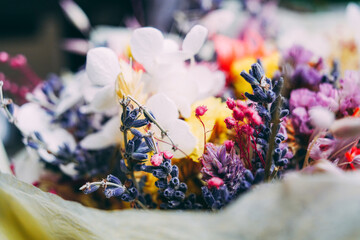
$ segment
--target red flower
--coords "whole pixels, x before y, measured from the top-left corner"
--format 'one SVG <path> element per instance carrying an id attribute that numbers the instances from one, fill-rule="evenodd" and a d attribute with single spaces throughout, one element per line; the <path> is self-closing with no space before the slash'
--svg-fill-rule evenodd
<path id="1" fill-rule="evenodd" d="M 202 105 L 203 106 L 198 106 L 195 111 L 195 113 L 197 117 L 199 116 L 203 116 L 207 110 L 208 110 L 206 106 Z"/>

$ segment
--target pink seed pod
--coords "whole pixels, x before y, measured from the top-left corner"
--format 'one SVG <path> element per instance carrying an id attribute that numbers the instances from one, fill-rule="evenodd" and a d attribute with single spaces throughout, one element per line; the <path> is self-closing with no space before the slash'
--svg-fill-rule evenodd
<path id="1" fill-rule="evenodd" d="M 196 116 L 203 116 L 206 112 L 208 110 L 206 106 L 202 105 L 203 106 L 198 106 L 195 111 Z"/>
<path id="2" fill-rule="evenodd" d="M 214 187 L 218 188 L 224 184 L 224 181 L 221 179 L 217 177 L 213 177 L 207 182 L 208 184 L 208 188 L 210 188 Z"/>
<path id="3" fill-rule="evenodd" d="M 153 166 L 161 166 L 159 165 L 163 162 L 163 158 L 162 154 L 155 154 L 151 157 L 150 161 Z"/>

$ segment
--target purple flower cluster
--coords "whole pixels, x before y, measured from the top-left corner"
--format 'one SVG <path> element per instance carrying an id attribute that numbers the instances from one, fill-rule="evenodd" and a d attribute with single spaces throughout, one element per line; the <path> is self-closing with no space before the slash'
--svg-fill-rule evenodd
<path id="1" fill-rule="evenodd" d="M 328 108 L 337 115 L 344 116 L 351 114 L 354 108 L 360 106 L 360 96 L 358 93 L 360 89 L 360 77 L 358 72 L 347 72 L 344 78 L 339 81 L 340 87 L 336 89 L 331 83 L 324 83 L 320 84 L 317 91 L 312 91 L 306 88 L 302 88 L 294 90 L 291 93 L 289 102 L 290 106 L 292 122 L 300 134 L 311 134 L 313 130 L 310 119 L 309 110 L 314 107 L 317 106 Z"/>

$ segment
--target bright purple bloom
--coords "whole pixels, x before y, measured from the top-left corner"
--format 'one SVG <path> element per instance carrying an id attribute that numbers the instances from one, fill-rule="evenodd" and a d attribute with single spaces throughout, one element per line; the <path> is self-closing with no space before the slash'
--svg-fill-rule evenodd
<path id="1" fill-rule="evenodd" d="M 309 109 L 312 107 L 317 105 L 316 100 L 316 93 L 305 88 L 300 88 L 302 89 L 297 89 L 292 91 L 290 97 L 289 104 L 290 102 L 290 108 L 291 110 L 296 108 L 299 107 L 303 107 Z"/>
<path id="2" fill-rule="evenodd" d="M 293 64 L 294 65 L 304 64 L 308 63 L 311 59 L 313 55 L 313 53 L 302 46 L 300 45 L 294 45 L 286 51 L 284 53 L 284 60 L 289 62 Z"/>
<path id="3" fill-rule="evenodd" d="M 233 193 L 237 193 L 240 186 L 245 168 L 241 159 L 236 153 L 234 147 L 228 154 L 226 151 L 226 146 L 224 145 L 218 147 L 210 143 L 206 144 L 206 152 L 202 158 L 202 163 L 203 167 L 200 171 L 203 173 L 203 177 L 205 181 L 209 181 L 211 178 L 216 177 L 222 179 L 224 183 L 228 188 L 229 192 Z"/>
<path id="4" fill-rule="evenodd" d="M 300 65 L 296 67 L 294 72 L 291 78 L 292 83 L 296 85 L 305 86 L 316 86 L 321 82 L 322 76 L 317 70 L 307 65 Z"/>

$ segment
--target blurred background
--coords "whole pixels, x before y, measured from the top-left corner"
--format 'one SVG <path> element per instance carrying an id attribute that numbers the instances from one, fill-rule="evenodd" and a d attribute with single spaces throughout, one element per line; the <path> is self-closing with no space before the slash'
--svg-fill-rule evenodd
<path id="1" fill-rule="evenodd" d="M 74 25 L 64 12 L 64 5 L 74 2 L 81 8 L 86 15 L 92 27 L 105 25 L 119 27 L 153 26 L 165 32 L 172 32 L 179 35 L 183 34 L 178 23 L 185 19 L 200 18 L 210 11 L 228 2 L 239 2 L 238 7 L 255 1 L 263 3 L 270 1 L 262 0 L 244 0 L 240 1 L 210 0 L 104 0 L 100 1 L 92 0 L 32 0 L 0 0 L 0 53 L 5 52 L 12 56 L 19 54 L 26 56 L 28 64 L 36 75 L 41 79 L 45 79 L 52 73 L 59 74 L 65 71 L 75 72 L 85 64 L 85 51 L 81 54 L 64 51 L 64 40 L 69 39 L 83 39 L 85 44 L 90 37 L 91 30 L 83 31 Z M 278 4 L 283 8 L 305 13 L 312 12 L 318 12 L 333 9 L 340 5 L 345 7 L 349 1 L 341 0 L 332 1 L 318 0 L 311 1 L 295 0 L 285 0 L 281 1 L 271 1 Z M 0 118 L 0 122 L 2 126 L 0 133 L 1 138 L 9 155 L 15 153 L 21 146 L 19 133 L 15 134 L 17 130 L 11 129 L 4 118 Z M 20 79 L 19 72 L 0 61 L 0 80 L 7 79 L 11 81 Z M 76 11 L 70 5 L 68 11 Z"/>
<path id="2" fill-rule="evenodd" d="M 42 78 L 46 77 L 49 72 L 59 73 L 62 70 L 67 69 L 75 71 L 84 63 L 84 56 L 68 53 L 61 48 L 62 42 L 65 38 L 86 38 L 66 17 L 60 6 L 59 1 L 55 0 L 0 0 L 0 51 L 5 51 L 12 55 L 21 53 L 25 55 L 34 71 Z M 131 20 L 134 16 L 141 25 L 153 26 L 165 31 L 170 31 L 172 26 L 174 13 L 178 11 L 188 11 L 199 9 L 210 2 L 216 2 L 221 3 L 221 0 L 214 1 L 208 0 L 135 0 L 74 0 L 81 7 L 88 17 L 93 26 L 103 25 L 118 26 L 125 26 L 127 21 Z M 344 4 L 350 1 L 342 0 L 333 0 L 329 1 L 321 0 L 308 1 L 298 0 L 284 0 L 279 2 L 280 5 L 289 9 L 305 12 L 322 10 L 330 7 L 334 4 Z M 0 72 L 6 72 L 7 76 L 11 77 L 13 73 L 4 66 L 0 66 Z"/>

